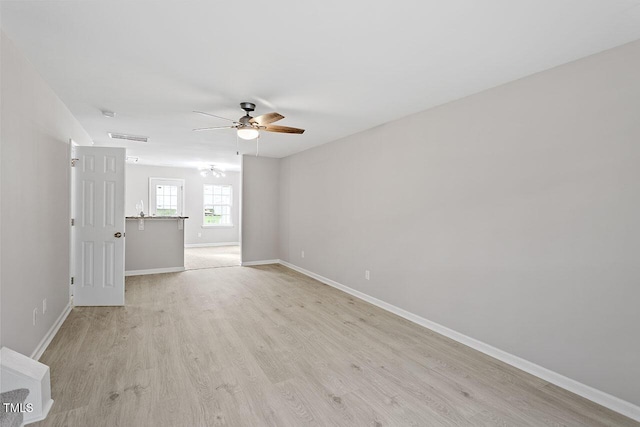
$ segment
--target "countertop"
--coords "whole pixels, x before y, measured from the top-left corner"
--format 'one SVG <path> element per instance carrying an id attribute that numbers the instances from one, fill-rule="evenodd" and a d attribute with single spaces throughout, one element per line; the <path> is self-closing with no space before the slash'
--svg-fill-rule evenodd
<path id="1" fill-rule="evenodd" d="M 143 216 L 145 217 L 139 216 L 127 216 L 124 218 L 134 220 L 144 219 L 145 220 L 150 219 L 154 220 L 163 219 L 165 220 L 170 219 L 187 219 L 190 217 L 182 216 Z"/>

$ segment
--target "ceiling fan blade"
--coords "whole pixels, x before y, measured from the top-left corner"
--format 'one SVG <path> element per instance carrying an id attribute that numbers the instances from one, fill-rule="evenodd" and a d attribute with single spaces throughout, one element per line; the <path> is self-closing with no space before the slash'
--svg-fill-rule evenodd
<path id="1" fill-rule="evenodd" d="M 270 112 L 272 113 L 267 113 L 256 117 L 251 119 L 250 122 L 253 123 L 257 123 L 258 125 L 263 126 L 280 120 L 284 118 L 285 117 L 276 112 Z"/>
<path id="2" fill-rule="evenodd" d="M 265 127 L 264 125 L 264 130 L 272 132 L 286 133 L 297 134 L 301 134 L 306 130 L 302 129 L 284 126 L 274 125 L 266 125 Z"/>
<path id="3" fill-rule="evenodd" d="M 234 120 L 233 120 L 219 116 L 212 114 L 204 112 L 198 111 L 194 111 L 192 112 L 204 115 L 221 119 L 233 122 L 234 123 L 238 123 Z"/>
<path id="4" fill-rule="evenodd" d="M 196 131 L 205 131 L 210 130 L 227 129 L 231 129 L 236 127 L 234 126 L 222 126 L 220 127 L 214 127 L 196 128 L 191 130 Z"/>

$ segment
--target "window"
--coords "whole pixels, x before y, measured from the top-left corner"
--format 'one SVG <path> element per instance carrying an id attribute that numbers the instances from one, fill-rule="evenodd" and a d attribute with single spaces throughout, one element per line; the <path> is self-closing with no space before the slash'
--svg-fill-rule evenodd
<path id="1" fill-rule="evenodd" d="M 160 216 L 183 216 L 183 194 L 184 180 L 157 178 L 150 178 L 149 185 L 149 196 L 150 202 L 149 207 L 151 215 Z"/>
<path id="2" fill-rule="evenodd" d="M 204 184 L 204 199 L 203 207 L 204 215 L 203 226 L 232 226 L 231 218 L 232 196 L 232 185 L 218 185 Z"/>
<path id="3" fill-rule="evenodd" d="M 161 216 L 176 216 L 178 212 L 177 205 L 177 191 L 178 187 L 174 185 L 156 185 L 156 215 Z"/>

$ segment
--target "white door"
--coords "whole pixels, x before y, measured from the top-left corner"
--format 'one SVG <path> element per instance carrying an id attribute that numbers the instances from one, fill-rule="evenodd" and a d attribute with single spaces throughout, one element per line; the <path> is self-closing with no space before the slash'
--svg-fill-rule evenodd
<path id="1" fill-rule="evenodd" d="M 74 218 L 76 210 L 75 208 L 76 202 L 75 167 L 69 168 L 70 174 L 70 196 L 69 217 Z M 76 246 L 75 231 L 75 226 L 70 226 L 70 257 L 69 255 L 70 262 L 69 269 L 71 278 L 74 278 L 75 274 L 76 255 L 75 244 Z M 71 139 L 69 141 L 69 164 L 75 164 L 77 144 Z M 70 280 L 69 297 L 73 297 L 74 279 Z"/>
<path id="2" fill-rule="evenodd" d="M 74 172 L 76 206 L 75 219 L 75 248 L 76 252 L 74 298 L 74 306 L 103 306 L 124 305 L 124 234 L 125 228 L 124 205 L 124 180 L 125 148 L 97 147 L 76 146 L 77 161 Z"/>

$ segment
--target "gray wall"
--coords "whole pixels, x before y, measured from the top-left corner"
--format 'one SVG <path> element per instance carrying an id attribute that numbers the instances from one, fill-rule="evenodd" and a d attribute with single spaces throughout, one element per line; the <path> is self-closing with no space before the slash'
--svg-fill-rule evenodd
<path id="1" fill-rule="evenodd" d="M 281 160 L 280 172 L 279 257 L 287 261 L 630 402 L 640 405 L 640 261 L 640 118 L 640 41 L 453 102 Z M 365 268 L 371 270 L 371 281 L 364 280 Z"/>
<path id="2" fill-rule="evenodd" d="M 279 169 L 280 159 L 265 158 L 246 155 L 243 160 L 242 184 L 243 188 L 242 201 L 242 234 L 241 238 L 242 262 L 247 262 L 278 259 L 278 245 L 279 199 Z"/>
<path id="3" fill-rule="evenodd" d="M 184 197 L 185 211 L 184 215 L 189 217 L 185 222 L 185 245 L 200 244 L 239 242 L 239 225 L 240 185 L 240 173 L 230 171 L 225 173 L 226 177 L 217 178 L 212 176 L 202 177 L 197 169 L 127 164 L 126 169 L 126 185 L 125 215 L 134 216 L 136 203 L 143 199 L 145 212 L 149 213 L 149 178 L 154 177 L 180 179 L 185 179 Z M 232 216 L 233 227 L 213 227 L 203 228 L 203 184 L 232 184 L 233 197 Z"/>
<path id="4" fill-rule="evenodd" d="M 139 219 L 126 219 L 126 234 L 125 273 L 142 270 L 173 268 L 184 268 L 184 228 L 180 229 L 179 222 L 188 220 L 153 218 L 155 219 L 143 219 L 144 230 L 139 229 Z"/>
<path id="5" fill-rule="evenodd" d="M 1 118 L 1 217 L 0 250 L 2 255 L 0 268 L 1 316 L 0 346 L 6 346 L 28 356 L 32 354 L 69 302 L 69 235 L 70 229 L 69 196 L 69 178 L 70 174 L 68 138 L 72 138 L 81 145 L 90 144 L 89 137 L 65 106 L 37 73 L 34 68 L 2 32 L 1 39 L 1 91 L 2 95 Z M 32 326 L 32 312 L 37 306 L 41 317 L 36 327 Z M 47 298 L 47 312 L 42 316 L 42 301 Z"/>

